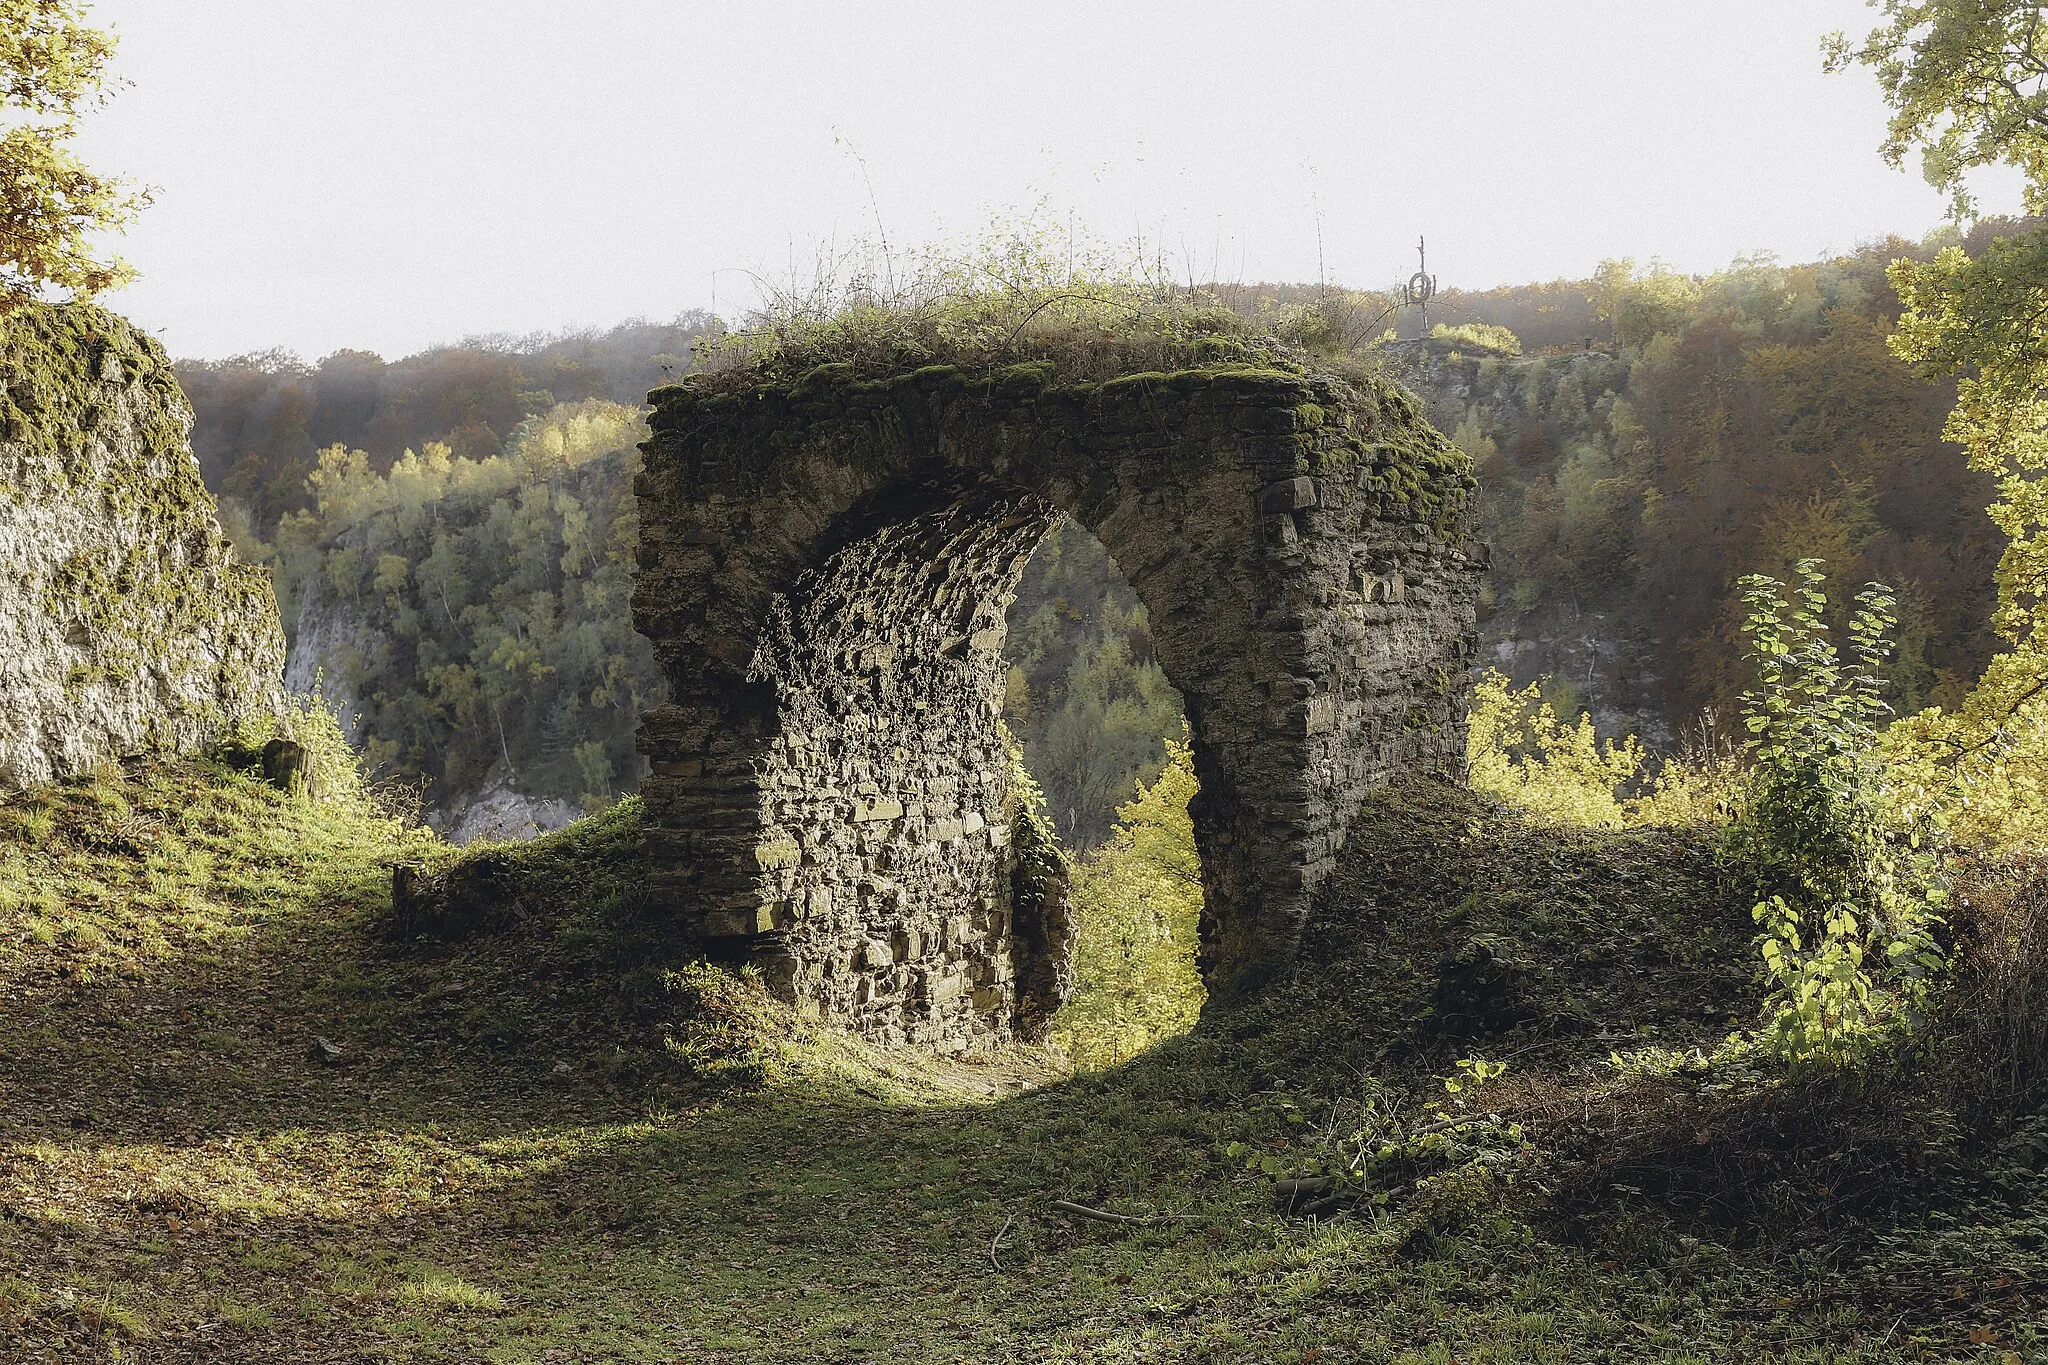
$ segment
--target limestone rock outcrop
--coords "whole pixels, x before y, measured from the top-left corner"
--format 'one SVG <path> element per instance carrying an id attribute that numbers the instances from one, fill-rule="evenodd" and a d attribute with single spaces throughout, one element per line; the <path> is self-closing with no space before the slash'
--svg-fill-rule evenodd
<path id="1" fill-rule="evenodd" d="M 119 317 L 95 306 L 31 304 L 0 317 L 0 790 L 78 774 L 107 758 L 147 751 L 187 752 L 206 745 L 244 716 L 278 705 L 285 644 L 268 578 L 261 569 L 239 563 L 224 536 L 188 442 L 192 414 L 160 345 Z"/>

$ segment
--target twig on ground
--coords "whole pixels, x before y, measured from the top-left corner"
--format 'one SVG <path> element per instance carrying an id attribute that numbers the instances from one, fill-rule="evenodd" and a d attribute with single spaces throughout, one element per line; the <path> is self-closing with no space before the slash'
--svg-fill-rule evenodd
<path id="1" fill-rule="evenodd" d="M 992 1240 L 989 1250 L 989 1257 L 996 1272 L 1002 1272 L 1003 1268 L 998 1257 L 998 1250 L 1003 1239 L 1014 1224 L 1014 1216 L 1009 1216 L 1001 1229 Z"/>
<path id="2" fill-rule="evenodd" d="M 1321 1194 L 1335 1187 L 1338 1181 L 1331 1177 L 1304 1177 L 1276 1181 L 1274 1188 L 1275 1200 L 1288 1201 L 1305 1194 Z"/>
<path id="3" fill-rule="evenodd" d="M 1053 1211 L 1066 1213 L 1097 1221 L 1120 1224 L 1138 1224 L 1146 1222 L 1146 1218 L 1120 1214 L 1083 1205 L 1066 1200 L 1053 1200 L 1049 1206 Z"/>

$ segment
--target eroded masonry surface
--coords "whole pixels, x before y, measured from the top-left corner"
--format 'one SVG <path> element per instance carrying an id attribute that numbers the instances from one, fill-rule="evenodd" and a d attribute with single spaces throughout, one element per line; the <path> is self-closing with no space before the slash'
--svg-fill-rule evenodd
<path id="1" fill-rule="evenodd" d="M 885 1037 L 961 1049 L 1037 1033 L 1065 995 L 1072 932 L 1062 866 L 1041 825 L 1015 801 L 1001 712 L 1005 607 L 1026 557 L 1063 514 L 1101 540 L 1148 607 L 1160 665 L 1185 698 L 1201 792 L 1192 810 L 1206 893 L 1200 957 L 1213 990 L 1245 990 L 1287 964 L 1309 905 L 1367 792 L 1401 772 L 1450 770 L 1463 756 L 1463 690 L 1474 647 L 1474 605 L 1482 550 L 1465 540 L 1466 465 L 1397 388 L 1305 369 L 1225 367 L 1062 384 L 1045 363 L 985 373 L 940 366 L 879 378 L 829 364 L 785 385 L 698 381 L 658 391 L 640 487 L 642 531 L 634 616 L 661 658 L 673 692 L 641 728 L 651 874 L 685 929 L 709 950 L 752 960 L 798 1009 Z"/>

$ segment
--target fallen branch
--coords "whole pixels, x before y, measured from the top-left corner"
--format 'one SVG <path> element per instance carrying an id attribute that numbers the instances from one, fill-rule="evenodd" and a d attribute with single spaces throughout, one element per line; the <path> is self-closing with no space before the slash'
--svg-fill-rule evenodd
<path id="1" fill-rule="evenodd" d="M 1497 1122 L 1500 1116 L 1496 1113 L 1490 1113 L 1448 1117 L 1409 1129 L 1403 1136 L 1402 1140 L 1410 1140 L 1465 1125 L 1487 1122 Z"/>
<path id="2" fill-rule="evenodd" d="M 1070 1214 L 1097 1221 L 1118 1224 L 1141 1224 L 1148 1220 L 1143 1217 L 1135 1217 L 1098 1209 L 1065 1200 L 1053 1200 L 1050 1205 L 1051 1211 Z"/>
<path id="3" fill-rule="evenodd" d="M 991 1242 L 989 1250 L 989 1256 L 995 1270 L 1001 1272 L 1003 1268 L 998 1258 L 998 1250 L 1003 1239 L 1014 1224 L 1014 1216 L 1009 1216 L 1006 1220 L 1002 1228 Z"/>

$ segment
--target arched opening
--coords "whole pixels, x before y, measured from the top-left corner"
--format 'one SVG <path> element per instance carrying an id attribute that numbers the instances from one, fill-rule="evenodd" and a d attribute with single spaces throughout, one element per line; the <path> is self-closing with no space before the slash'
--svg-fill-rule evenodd
<path id="1" fill-rule="evenodd" d="M 1071 991 L 1053 1023 L 1052 1038 L 1083 1066 L 1111 1065 L 1191 1027 L 1206 995 L 1196 964 L 1202 888 L 1189 804 L 1197 792 L 1183 700 L 1156 659 L 1146 607 L 1106 549 L 1077 522 L 1065 518 L 1044 537 L 1023 568 L 1007 616 L 1005 720 L 1068 860 L 1074 928 Z"/>
<path id="2" fill-rule="evenodd" d="M 1184 847 L 1122 850 L 1117 817 L 1140 783 L 1155 784 L 1186 725 L 1181 696 L 1154 655 L 1146 606 L 1099 541 L 1037 494 L 1006 481 L 931 464 L 857 499 L 815 538 L 809 565 L 769 599 L 745 676 L 759 719 L 746 786 L 759 814 L 745 951 L 783 992 L 820 1016 L 848 1020 L 872 1035 L 949 1048 L 1047 1033 L 1085 970 L 1079 1014 L 1092 1056 L 1114 1058 L 1190 1023 L 1202 996 L 1193 966 L 1202 877 L 1184 790 L 1170 832 Z M 1007 648 L 1018 587 L 1026 584 L 1023 649 Z M 1179 886 L 1148 884 L 1147 874 L 1178 853 Z M 1035 667 L 1044 729 L 1032 725 L 1029 704 Z M 1156 997 L 1168 985 L 1179 987 L 1179 1010 Z"/>

